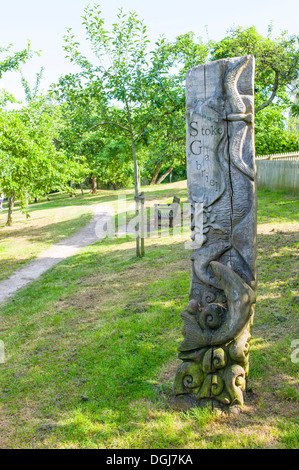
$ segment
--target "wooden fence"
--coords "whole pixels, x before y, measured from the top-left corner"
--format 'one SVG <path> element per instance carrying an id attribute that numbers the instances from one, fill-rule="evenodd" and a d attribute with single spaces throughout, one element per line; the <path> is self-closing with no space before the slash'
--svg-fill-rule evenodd
<path id="1" fill-rule="evenodd" d="M 299 193 L 299 152 L 293 152 L 291 153 L 275 154 L 259 156 L 256 157 L 257 173 L 257 187 L 274 190 L 286 190 L 286 191 Z"/>
<path id="2" fill-rule="evenodd" d="M 258 156 L 256 156 L 256 159 L 261 160 L 287 160 L 294 161 L 298 160 L 299 162 L 299 151 L 297 152 L 283 153 L 277 154 L 273 154 Z"/>

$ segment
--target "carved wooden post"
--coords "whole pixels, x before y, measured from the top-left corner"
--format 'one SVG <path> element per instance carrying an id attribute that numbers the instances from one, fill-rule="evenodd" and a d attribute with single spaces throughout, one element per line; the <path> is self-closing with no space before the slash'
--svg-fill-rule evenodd
<path id="1" fill-rule="evenodd" d="M 187 129 L 187 175 L 189 200 L 193 216 L 191 224 L 193 245 L 192 262 L 192 274 L 189 305 L 181 315 L 184 321 L 183 333 L 184 339 L 179 348 L 179 358 L 183 360 L 175 376 L 173 407 L 180 409 L 187 409 L 192 406 L 207 406 L 225 408 L 230 405 L 243 405 L 248 371 L 248 355 L 256 292 L 256 201 L 254 131 L 254 56 L 246 56 L 239 58 L 223 59 L 193 68 L 187 72 L 186 83 Z M 204 226 L 202 232 L 198 234 L 200 225 Z"/>

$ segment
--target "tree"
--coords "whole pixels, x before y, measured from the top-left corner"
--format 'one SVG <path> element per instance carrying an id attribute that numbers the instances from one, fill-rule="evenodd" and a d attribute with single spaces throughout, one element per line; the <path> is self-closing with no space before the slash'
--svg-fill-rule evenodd
<path id="1" fill-rule="evenodd" d="M 282 32 L 279 38 L 272 38 L 272 26 L 269 27 L 267 37 L 264 37 L 257 32 L 256 28 L 253 26 L 245 29 L 241 27 L 233 28 L 229 35 L 218 42 L 211 42 L 211 56 L 212 60 L 235 56 L 240 56 L 251 54 L 255 56 L 256 63 L 255 80 L 255 97 L 256 105 L 255 114 L 270 105 L 275 101 L 279 100 L 286 102 L 290 105 L 290 95 L 294 82 L 298 78 L 299 62 L 299 36 L 292 35 L 288 36 L 287 32 Z"/>
<path id="2" fill-rule="evenodd" d="M 150 184 L 152 185 L 161 183 L 175 168 L 185 167 L 185 119 L 183 110 L 179 109 L 170 116 L 164 116 L 164 119 L 159 119 L 159 126 L 157 125 L 150 129 L 147 141 L 147 150 L 148 156 L 145 166 L 150 176 Z"/>
<path id="3" fill-rule="evenodd" d="M 51 85 L 51 96 L 55 98 L 60 105 L 63 124 L 59 133 L 59 145 L 68 153 L 79 155 L 84 155 L 89 166 L 89 170 L 88 174 L 92 180 L 92 187 L 93 193 L 96 193 L 97 188 L 96 184 L 98 163 L 97 159 L 98 151 L 94 152 L 94 150 L 102 147 L 101 138 L 98 133 L 97 138 L 89 139 L 85 140 L 86 131 L 92 130 L 95 123 L 101 114 L 99 107 L 99 100 L 95 89 L 88 84 L 83 86 L 81 77 L 77 74 L 69 74 L 60 78 L 58 84 Z"/>
<path id="4" fill-rule="evenodd" d="M 15 200 L 19 198 L 21 210 L 26 211 L 27 197 L 35 197 L 55 189 L 62 190 L 68 188 L 68 181 L 80 176 L 82 172 L 86 170 L 81 163 L 72 158 L 67 158 L 64 152 L 56 149 L 53 140 L 55 130 L 53 116 L 43 101 L 33 102 L 17 111 L 0 110 L 0 186 L 9 199 L 9 205 L 7 225 L 12 225 L 12 216 Z"/>
<path id="5" fill-rule="evenodd" d="M 253 54 L 256 60 L 255 87 L 255 105 L 256 147 L 258 153 L 271 153 L 274 148 L 278 151 L 292 151 L 296 144 L 297 134 L 288 129 L 287 117 L 290 111 L 299 114 L 297 105 L 292 102 L 294 88 L 298 88 L 299 52 L 299 36 L 289 36 L 287 32 L 283 32 L 278 38 L 273 38 L 271 25 L 266 38 L 259 34 L 254 26 L 245 29 L 241 27 L 233 28 L 227 36 L 218 42 L 210 40 L 206 45 L 191 32 L 180 36 L 172 43 L 165 41 L 163 45 L 164 57 L 169 60 L 173 59 L 173 65 L 177 67 L 177 73 L 183 88 L 186 70 L 209 60 L 216 60 L 229 57 Z"/>
<path id="6" fill-rule="evenodd" d="M 208 61 L 210 50 L 208 43 L 204 43 L 201 37 L 196 37 L 194 33 L 190 31 L 177 37 L 173 43 L 169 42 L 165 37 L 160 41 L 157 55 L 160 59 L 160 64 L 164 63 L 167 70 L 172 71 L 174 77 L 176 77 L 178 87 L 181 88 L 184 95 L 185 78 L 186 72 L 191 68 L 203 64 Z"/>
<path id="7" fill-rule="evenodd" d="M 149 54 L 146 49 L 149 42 L 146 33 L 146 28 L 142 21 L 138 19 L 136 13 L 132 12 L 127 15 L 120 8 L 117 23 L 113 24 L 111 33 L 105 30 L 104 23 L 99 5 L 84 9 L 83 23 L 86 30 L 87 37 L 91 44 L 91 48 L 97 58 L 95 66 L 83 55 L 79 51 L 79 45 L 70 28 L 65 38 L 65 48 L 68 58 L 82 68 L 82 75 L 89 81 L 97 82 L 98 90 L 102 97 L 103 102 L 110 105 L 107 109 L 105 121 L 98 122 L 96 126 L 110 126 L 115 129 L 117 128 L 130 143 L 134 167 L 135 213 L 138 219 L 139 213 L 139 172 L 137 156 L 137 146 L 141 141 L 147 128 L 157 115 L 169 113 L 174 106 L 173 99 L 166 90 L 168 84 L 164 66 L 158 67 L 161 63 L 155 54 Z M 141 257 L 139 229 L 137 225 L 136 230 L 136 255 Z M 117 114 L 114 108 L 118 108 Z"/>
<path id="8" fill-rule="evenodd" d="M 59 83 L 52 86 L 51 95 L 57 99 L 60 104 L 63 124 L 59 132 L 59 144 L 66 152 L 70 152 L 79 156 L 83 155 L 89 167 L 88 176 L 92 182 L 92 192 L 97 193 L 97 183 L 114 187 L 121 186 L 131 183 L 132 168 L 130 157 L 130 147 L 127 140 L 120 136 L 117 126 L 99 126 L 98 123 L 106 120 L 107 114 L 106 109 L 103 105 L 101 94 L 97 89 L 97 82 L 82 83 L 80 76 L 72 74 L 60 78 Z M 110 109 L 110 116 L 114 114 L 113 120 L 117 119 L 118 108 Z"/>
<path id="9" fill-rule="evenodd" d="M 255 138 L 256 142 L 255 146 L 257 155 L 276 154 L 274 153 L 298 151 L 299 131 L 294 127 L 289 125 L 283 111 L 285 110 L 276 104 L 273 104 L 257 114 L 255 121 Z"/>

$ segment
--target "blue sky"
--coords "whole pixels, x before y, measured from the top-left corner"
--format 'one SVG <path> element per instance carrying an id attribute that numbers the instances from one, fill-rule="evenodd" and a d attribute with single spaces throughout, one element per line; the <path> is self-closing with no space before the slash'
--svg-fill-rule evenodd
<path id="1" fill-rule="evenodd" d="M 127 11 L 135 10 L 148 27 L 149 38 L 153 41 L 163 34 L 172 41 L 177 35 L 192 31 L 198 36 L 218 40 L 222 38 L 232 26 L 250 26 L 255 25 L 261 34 L 266 34 L 268 26 L 273 21 L 274 35 L 278 35 L 282 30 L 286 30 L 291 34 L 299 34 L 299 0 L 293 0 L 230 0 L 128 0 L 105 0 L 101 1 L 83 0 L 11 0 L 1 4 L 0 33 L 0 46 L 5 47 L 10 43 L 14 43 L 14 49 L 19 50 L 25 47 L 27 40 L 31 41 L 32 49 L 41 51 L 40 57 L 35 57 L 23 67 L 23 73 L 33 86 L 35 79 L 35 74 L 40 70 L 41 66 L 45 67 L 42 88 L 46 90 L 50 83 L 57 81 L 59 76 L 74 71 L 74 67 L 64 58 L 63 39 L 67 27 L 72 27 L 79 41 L 84 44 L 84 30 L 81 24 L 81 17 L 84 7 L 96 3 L 100 4 L 108 26 L 115 21 L 118 9 L 122 7 Z M 24 95 L 18 74 L 14 72 L 5 74 L 0 83 L 0 88 L 4 88 L 12 93 L 19 99 L 23 99 Z"/>

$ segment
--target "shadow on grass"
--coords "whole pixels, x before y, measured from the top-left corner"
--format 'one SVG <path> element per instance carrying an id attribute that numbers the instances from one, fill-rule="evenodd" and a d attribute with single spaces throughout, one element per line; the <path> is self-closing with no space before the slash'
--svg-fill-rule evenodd
<path id="1" fill-rule="evenodd" d="M 44 242 L 48 244 L 54 243 L 68 236 L 85 225 L 91 220 L 92 214 L 86 213 L 75 218 L 68 220 L 45 225 L 41 227 L 33 227 L 31 226 L 27 228 L 16 229 L 9 231 L 0 231 L 0 239 L 14 239 L 18 237 L 25 237 L 30 242 Z"/>
<path id="2" fill-rule="evenodd" d="M 81 395 L 88 394 L 91 398 L 85 406 L 97 404 L 98 409 L 105 407 L 120 413 L 123 418 L 127 415 L 131 401 L 146 397 L 156 400 L 160 393 L 150 382 L 164 363 L 174 355 L 176 347 L 175 329 L 183 300 L 176 296 L 179 283 L 188 284 L 188 276 L 178 276 L 160 267 L 163 284 L 157 292 L 157 276 L 153 279 L 148 279 L 149 272 L 144 272 L 144 268 L 164 253 L 162 244 L 158 249 L 154 247 L 149 252 L 148 259 L 134 260 L 135 247 L 125 250 L 125 259 L 119 259 L 119 253 L 98 252 L 95 246 L 90 249 L 90 253 L 78 255 L 54 268 L 33 285 L 21 292 L 1 310 L 5 326 L 11 325 L 9 337 L 4 339 L 7 346 L 8 360 L 0 380 L 8 379 L 7 387 L 10 391 L 4 398 L 13 399 L 14 406 L 26 399 L 50 408 L 52 417 L 58 418 L 57 397 L 63 397 L 64 406 L 76 409 L 82 405 Z M 61 311 L 60 298 L 77 294 L 78 282 L 98 276 L 104 276 L 114 274 L 113 283 L 107 282 L 112 293 L 104 302 L 104 308 L 96 304 L 97 309 L 65 308 Z M 136 289 L 129 289 L 130 279 L 122 286 L 121 276 L 126 277 L 126 267 L 136 271 L 131 279 L 138 284 Z M 19 312 L 20 317 L 17 325 L 11 321 L 11 311 Z M 149 301 L 140 311 L 140 295 Z M 178 301 L 178 305 L 169 305 L 166 301 L 171 296 Z M 108 240 L 102 244 L 105 249 L 116 241 Z M 128 240 L 117 240 L 118 247 L 124 246 Z M 117 300 L 119 296 L 125 296 L 125 302 Z M 168 273 L 163 280 L 163 271 Z M 152 298 L 146 297 L 150 291 Z M 120 287 L 113 285 L 120 282 Z"/>
<path id="3" fill-rule="evenodd" d="M 89 206 L 102 203 L 107 203 L 115 201 L 119 195 L 126 195 L 129 201 L 134 201 L 134 188 L 124 188 L 117 190 L 98 190 L 97 194 L 84 193 L 84 195 L 77 193 L 76 197 L 70 197 L 70 195 L 65 193 L 60 193 L 49 195 L 49 199 L 43 199 L 35 203 L 30 203 L 28 207 L 28 213 L 40 210 L 45 210 L 60 207 L 85 206 Z M 166 185 L 150 186 L 141 187 L 140 190 L 146 192 L 146 200 L 156 199 L 157 197 L 168 198 L 173 198 L 175 195 L 179 197 L 186 198 L 186 188 L 174 188 L 172 184 L 164 184 Z M 15 209 L 19 209 L 18 200 L 15 204 Z M 7 203 L 4 203 L 4 209 L 7 210 Z"/>

